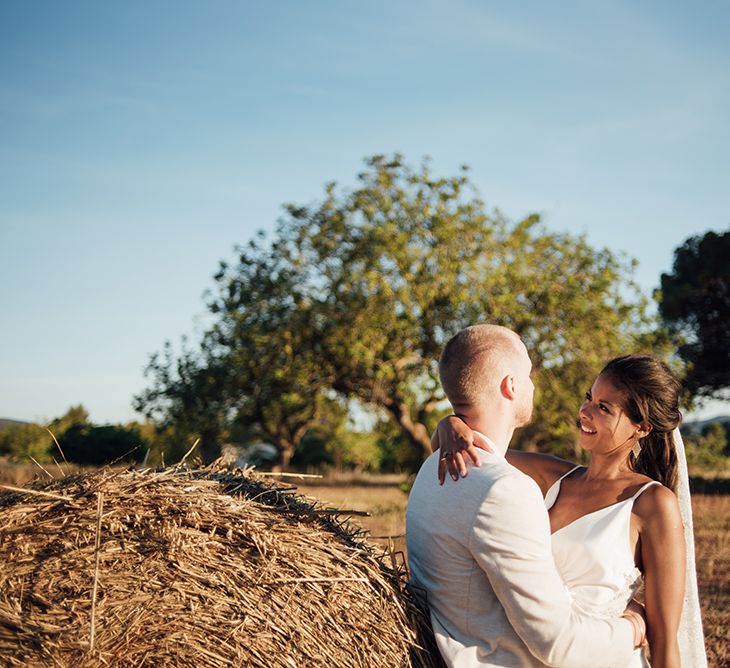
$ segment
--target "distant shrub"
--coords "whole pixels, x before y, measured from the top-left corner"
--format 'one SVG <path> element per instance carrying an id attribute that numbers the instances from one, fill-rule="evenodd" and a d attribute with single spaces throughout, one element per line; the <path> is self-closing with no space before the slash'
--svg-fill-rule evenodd
<path id="1" fill-rule="evenodd" d="M 720 470 L 730 470 L 730 457 L 728 457 L 728 438 L 726 429 L 722 423 L 718 421 L 705 426 L 700 434 L 692 434 L 685 436 L 686 453 L 688 465 L 693 468 Z"/>
<path id="2" fill-rule="evenodd" d="M 67 460 L 75 463 L 100 466 L 114 462 L 141 462 L 147 449 L 147 444 L 136 429 L 117 426 L 94 426 L 87 424 L 74 424 L 63 433 L 59 440 Z"/>
<path id="3" fill-rule="evenodd" d="M 334 430 L 313 429 L 309 430 L 302 440 L 293 457 L 291 463 L 294 468 L 306 468 L 312 466 L 320 466 L 333 467 L 338 471 L 347 470 L 354 470 L 360 472 L 376 472 L 380 470 L 382 455 L 377 434 L 371 432 L 351 430 L 344 425 L 340 425 Z"/>
<path id="4" fill-rule="evenodd" d="M 23 423 L 4 428 L 0 433 L 0 455 L 6 455 L 11 459 L 17 461 L 27 461 L 30 456 L 40 462 L 46 462 L 51 460 L 50 450 L 53 442 L 47 431 L 35 423 Z"/>

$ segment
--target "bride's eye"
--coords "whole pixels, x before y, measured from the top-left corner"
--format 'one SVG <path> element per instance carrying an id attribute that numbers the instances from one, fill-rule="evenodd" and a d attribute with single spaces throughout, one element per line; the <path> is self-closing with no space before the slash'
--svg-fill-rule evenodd
<path id="1" fill-rule="evenodd" d="M 585 395 L 585 399 L 589 401 L 591 400 L 591 394 L 590 392 L 586 392 Z"/>

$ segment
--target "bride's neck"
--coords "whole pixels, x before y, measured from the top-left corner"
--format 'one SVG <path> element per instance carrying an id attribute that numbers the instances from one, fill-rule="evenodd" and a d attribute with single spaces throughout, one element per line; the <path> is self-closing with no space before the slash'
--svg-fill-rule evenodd
<path id="1" fill-rule="evenodd" d="M 584 478 L 585 481 L 596 480 L 607 480 L 621 477 L 631 470 L 628 458 L 628 453 L 621 452 L 600 454 L 592 453 Z"/>

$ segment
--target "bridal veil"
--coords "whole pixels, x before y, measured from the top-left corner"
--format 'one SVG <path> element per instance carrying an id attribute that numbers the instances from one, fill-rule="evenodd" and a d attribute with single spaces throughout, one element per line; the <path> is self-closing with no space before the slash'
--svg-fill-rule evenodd
<path id="1" fill-rule="evenodd" d="M 681 664 L 682 668 L 706 668 L 707 664 L 697 584 L 692 511 L 689 483 L 689 478 L 684 443 L 678 427 L 673 434 L 678 463 L 677 495 L 683 524 L 686 544 L 686 567 L 685 594 L 678 635 Z"/>

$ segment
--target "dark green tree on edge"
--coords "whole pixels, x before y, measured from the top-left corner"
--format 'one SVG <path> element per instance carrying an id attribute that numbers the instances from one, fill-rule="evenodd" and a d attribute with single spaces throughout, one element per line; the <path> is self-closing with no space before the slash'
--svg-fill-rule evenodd
<path id="1" fill-rule="evenodd" d="M 711 231 L 704 235 L 691 237 L 675 250 L 672 273 L 661 275 L 661 291 L 658 296 L 660 313 L 670 330 L 684 338 L 685 342 L 679 347 L 679 354 L 687 365 L 687 374 L 683 383 L 691 395 L 701 397 L 722 397 L 730 386 L 730 231 L 719 233 Z"/>

